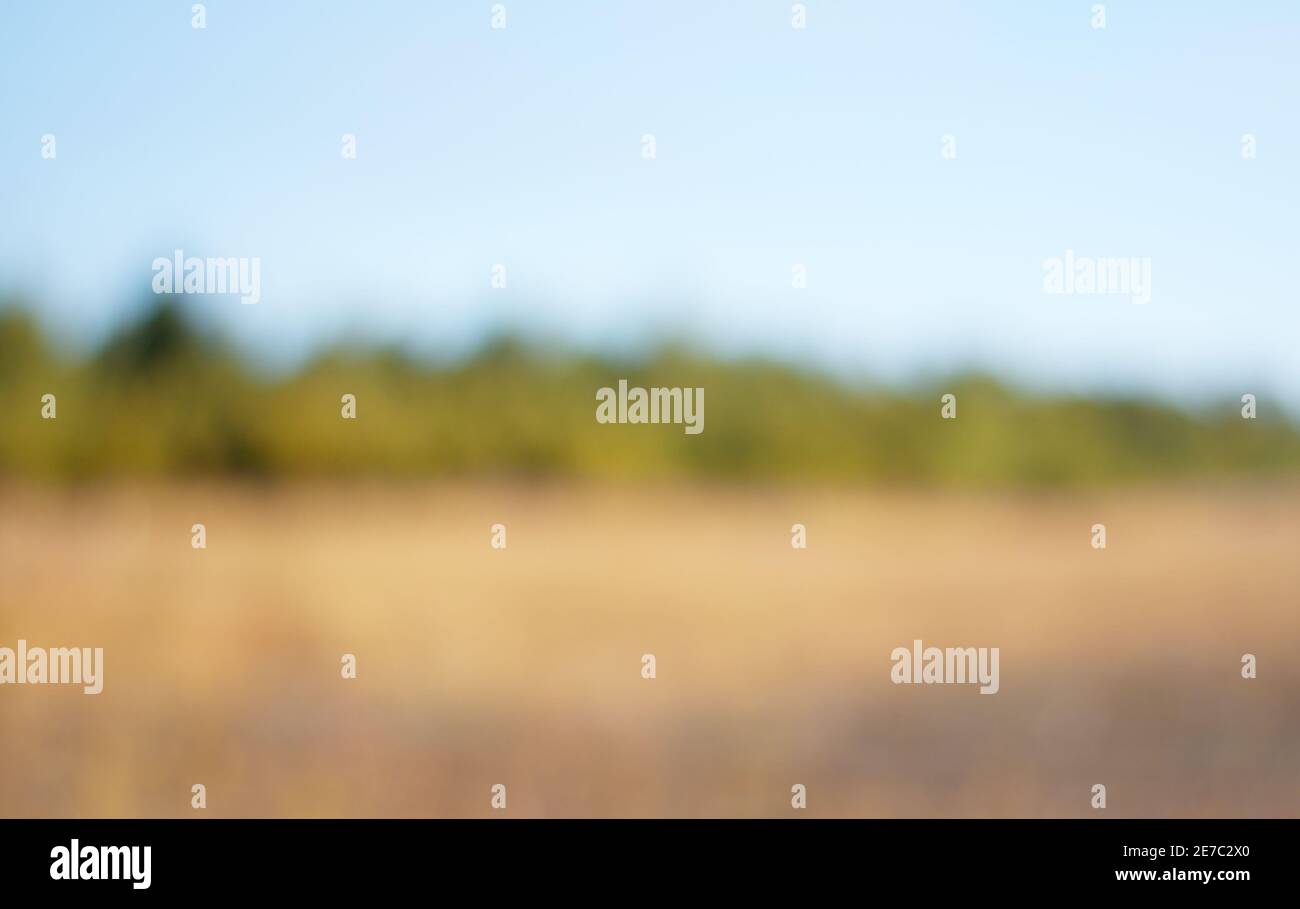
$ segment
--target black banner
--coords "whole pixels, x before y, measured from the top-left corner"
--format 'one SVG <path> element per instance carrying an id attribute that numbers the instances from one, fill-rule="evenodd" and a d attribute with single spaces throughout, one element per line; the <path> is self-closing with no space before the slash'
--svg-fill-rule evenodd
<path id="1" fill-rule="evenodd" d="M 229 895 L 283 893 L 297 896 L 423 892 L 447 894 L 461 888 L 491 893 L 518 888 L 537 893 L 612 887 L 632 895 L 677 885 L 731 892 L 809 891 L 840 887 L 920 888 L 917 893 L 968 891 L 972 896 L 1033 891 L 1044 886 L 1131 889 L 1147 895 L 1204 892 L 1230 899 L 1251 883 L 1284 884 L 1300 821 L 1000 820 L 714 821 L 514 820 L 502 819 L 474 821 L 406 820 L 60 820 L 0 821 L 4 892 L 155 894 Z"/>

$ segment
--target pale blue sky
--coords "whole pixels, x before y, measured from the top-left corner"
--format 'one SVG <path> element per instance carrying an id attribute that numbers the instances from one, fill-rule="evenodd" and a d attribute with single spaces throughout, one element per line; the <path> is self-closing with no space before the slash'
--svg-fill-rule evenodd
<path id="1" fill-rule="evenodd" d="M 190 28 L 190 2 L 46 2 L 0 6 L 0 292 L 22 290 L 50 321 L 86 341 L 100 336 L 148 295 L 151 261 L 179 246 L 194 255 L 261 257 L 262 303 L 243 307 L 233 298 L 181 298 L 261 353 L 293 358 L 318 342 L 346 336 L 401 340 L 426 350 L 458 349 L 501 324 L 607 349 L 671 332 L 726 351 L 758 351 L 892 380 L 976 364 L 1012 378 L 1066 389 L 1131 388 L 1190 398 L 1276 392 L 1300 408 L 1300 316 L 1294 280 L 1300 191 L 1300 2 L 1107 2 L 1107 29 L 1090 28 L 1091 2 L 889 2 L 809 0 L 807 30 L 791 29 L 789 1 L 750 0 L 552 2 L 507 0 L 508 28 L 490 29 L 491 2 L 207 2 L 207 29 Z M 1151 257 L 1154 299 L 1144 307 L 1119 297 L 1044 296 L 1041 262 L 1069 248 L 1079 255 Z M 490 267 L 507 264 L 509 289 L 489 290 Z M 807 264 L 809 289 L 790 289 L 793 263 Z M 358 160 L 341 159 L 341 134 L 357 134 Z M 1241 159 L 1242 134 L 1257 135 L 1258 159 Z M 641 159 L 642 134 L 656 135 L 658 159 Z M 956 135 L 958 159 L 940 157 L 942 135 Z M 57 136 L 57 159 L 40 158 L 44 133 Z"/>

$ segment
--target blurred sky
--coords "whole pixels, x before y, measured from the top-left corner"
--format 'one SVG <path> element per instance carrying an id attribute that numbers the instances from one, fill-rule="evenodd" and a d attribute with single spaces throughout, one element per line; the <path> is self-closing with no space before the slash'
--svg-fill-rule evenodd
<path id="1" fill-rule="evenodd" d="M 1091 2 L 1052 0 L 954 3 L 809 0 L 807 30 L 791 29 L 789 1 L 742 0 L 554 2 L 506 0 L 508 28 L 491 30 L 491 2 L 207 2 L 207 29 L 191 29 L 190 1 L 109 3 L 45 1 L 0 6 L 0 292 L 20 291 L 71 338 L 94 341 L 147 299 L 152 260 L 179 247 L 194 255 L 262 258 L 262 302 L 242 307 L 235 298 L 182 298 L 259 352 L 284 361 L 338 336 L 398 339 L 425 350 L 460 350 L 493 326 L 513 326 L 603 349 L 674 333 L 728 352 L 755 351 L 894 380 L 970 365 L 1060 389 L 1138 388 L 1180 398 L 1276 391 L 1300 406 L 1300 324 L 1294 275 L 1300 194 L 1300 2 L 1106 2 L 1107 29 L 1090 28 Z M 1070 249 L 1084 256 L 1151 256 L 1154 300 L 1042 294 L 1042 261 Z M 490 267 L 507 264 L 509 289 L 489 290 Z M 791 264 L 807 264 L 809 289 L 790 288 Z M 357 134 L 358 160 L 341 158 L 341 134 Z M 1258 159 L 1241 159 L 1241 135 L 1258 136 Z M 42 134 L 57 136 L 57 160 L 41 160 Z M 658 159 L 641 159 L 642 134 L 656 135 Z M 942 135 L 957 136 L 957 161 L 940 157 Z"/>

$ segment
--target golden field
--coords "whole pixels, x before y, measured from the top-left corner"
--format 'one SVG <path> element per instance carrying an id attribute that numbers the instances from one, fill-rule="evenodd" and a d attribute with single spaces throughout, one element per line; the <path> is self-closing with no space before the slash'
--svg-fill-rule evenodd
<path id="1" fill-rule="evenodd" d="M 0 489 L 0 645 L 104 647 L 104 693 L 89 697 L 73 686 L 0 686 L 0 816 L 192 816 L 190 786 L 207 786 L 207 816 L 492 816 L 489 787 L 506 783 L 510 816 L 1295 816 L 1300 810 L 1300 489 L 1216 487 L 1047 495 L 703 486 L 479 484 L 198 484 Z M 889 652 L 918 638 L 928 645 L 1000 647 L 1000 693 L 982 697 L 973 686 L 892 685 Z M 792 784 L 808 786 L 807 812 L 790 809 Z M 1241 679 L 1241 654 L 1258 655 L 1259 678 Z M 1104 813 L 1088 806 L 1093 783 L 1109 788 Z M 1106 523 L 1108 549 L 1091 549 L 1089 527 Z M 358 679 L 340 678 L 341 654 L 357 655 Z M 508 549 L 491 549 L 489 527 L 507 525 Z M 190 548 L 192 523 L 206 524 L 208 549 Z M 807 525 L 808 549 L 791 549 L 790 526 Z M 656 654 L 657 679 L 640 677 L 643 653 Z"/>

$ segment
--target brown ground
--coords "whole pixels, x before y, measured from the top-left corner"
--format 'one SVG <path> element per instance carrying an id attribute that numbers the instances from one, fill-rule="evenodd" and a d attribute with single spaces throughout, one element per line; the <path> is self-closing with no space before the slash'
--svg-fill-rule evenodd
<path id="1" fill-rule="evenodd" d="M 1057 498 L 666 487 L 653 490 L 495 485 L 407 487 L 157 487 L 64 493 L 0 490 L 0 646 L 104 646 L 105 692 L 90 697 L 69 686 L 0 686 L 0 816 L 189 816 L 191 784 L 206 783 L 210 816 L 488 816 L 491 784 L 507 784 L 509 816 L 788 816 L 791 784 L 808 786 L 808 816 L 1090 816 L 1089 787 L 1107 784 L 1110 816 L 1297 816 L 1300 808 L 1300 491 L 1131 491 Z M 938 646 L 999 646 L 1002 692 L 983 697 L 971 686 L 893 686 L 889 651 L 916 638 Z M 190 524 L 207 523 L 209 549 L 190 548 Z M 507 524 L 508 550 L 489 548 L 489 526 Z M 808 525 L 809 549 L 790 548 L 790 524 Z M 1109 549 L 1090 548 L 1090 525 L 1107 523 Z M 358 655 L 359 679 L 340 679 L 342 653 Z M 1239 660 L 1256 653 L 1260 678 L 1242 680 Z M 658 678 L 641 679 L 641 654 L 657 655 Z"/>

